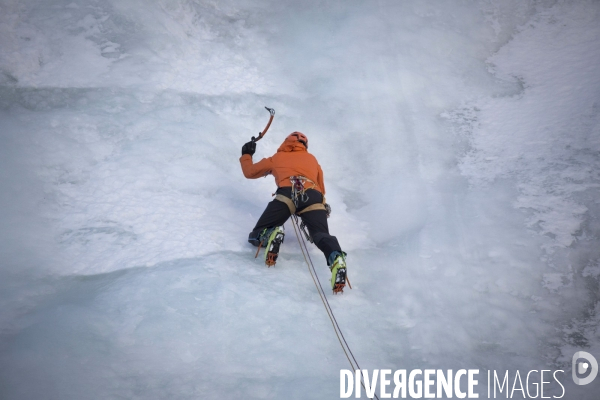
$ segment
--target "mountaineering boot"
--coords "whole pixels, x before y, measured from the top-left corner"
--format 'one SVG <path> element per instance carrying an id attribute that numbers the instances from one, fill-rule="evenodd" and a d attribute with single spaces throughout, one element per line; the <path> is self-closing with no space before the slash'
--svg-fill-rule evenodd
<path id="1" fill-rule="evenodd" d="M 280 226 L 274 228 L 269 232 L 266 233 L 270 234 L 266 240 L 265 253 L 265 264 L 269 267 L 275 265 L 278 255 L 280 247 L 284 240 L 285 235 L 282 227 Z"/>
<path id="2" fill-rule="evenodd" d="M 343 255 L 338 255 L 335 259 L 330 269 L 332 273 L 331 282 L 333 293 L 336 294 L 341 292 L 342 294 L 345 286 L 346 280 L 346 264 L 345 259 Z"/>
<path id="3" fill-rule="evenodd" d="M 248 242 L 254 246 L 258 248 L 261 244 L 261 239 L 262 235 L 266 232 L 266 229 L 262 229 L 264 230 L 259 230 L 250 232 L 248 236 Z"/>

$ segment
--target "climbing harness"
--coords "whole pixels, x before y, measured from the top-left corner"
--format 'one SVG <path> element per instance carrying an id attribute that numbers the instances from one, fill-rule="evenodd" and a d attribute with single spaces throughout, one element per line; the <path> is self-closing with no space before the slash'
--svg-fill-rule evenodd
<path id="1" fill-rule="evenodd" d="M 327 217 L 329 217 L 331 212 L 331 207 L 327 204 L 324 195 L 322 203 L 317 203 L 306 207 L 300 211 L 296 212 L 299 207 L 299 203 L 304 203 L 308 201 L 308 197 L 307 190 L 315 188 L 316 184 L 311 180 L 303 176 L 291 176 L 290 179 L 292 186 L 291 199 L 281 194 L 275 195 L 275 199 L 284 203 L 289 207 L 291 215 L 300 215 L 306 212 L 317 210 L 325 210 L 327 213 Z M 306 238 L 310 243 L 315 243 L 308 232 L 304 221 L 302 221 L 299 226 L 300 229 Z M 311 184 L 308 187 L 307 184 Z"/>
<path id="2" fill-rule="evenodd" d="M 270 114 L 270 118 L 267 125 L 266 126 L 262 132 L 259 132 L 259 136 L 257 137 L 252 136 L 251 140 L 252 142 L 256 142 L 260 140 L 265 135 L 269 128 L 273 120 L 275 114 L 275 110 L 271 108 L 265 107 L 265 108 Z"/>
<path id="3" fill-rule="evenodd" d="M 297 215 L 292 215 L 292 224 L 305 261 L 314 283 L 334 329 L 336 335 L 345 355 L 349 362 L 355 374 L 357 370 L 361 369 L 347 342 L 336 319 L 332 309 L 327 299 L 327 297 L 318 277 L 305 241 L 299 233 L 300 228 Z M 361 384 L 366 390 L 363 380 L 362 373 L 360 376 Z M 374 394 L 375 399 L 380 400 L 378 396 Z"/>
<path id="4" fill-rule="evenodd" d="M 316 188 L 317 186 L 313 181 L 303 176 L 291 176 L 290 179 L 292 186 L 291 199 L 281 194 L 276 194 L 274 199 L 283 202 L 289 207 L 291 215 L 300 215 L 306 212 L 317 210 L 323 210 L 328 211 L 328 215 L 329 217 L 330 209 L 326 203 L 325 195 L 323 197 L 322 203 L 317 203 L 306 207 L 300 211 L 295 211 L 300 207 L 300 203 L 306 203 L 309 198 L 306 192 L 307 190 Z M 312 185 L 307 186 L 307 182 Z"/>

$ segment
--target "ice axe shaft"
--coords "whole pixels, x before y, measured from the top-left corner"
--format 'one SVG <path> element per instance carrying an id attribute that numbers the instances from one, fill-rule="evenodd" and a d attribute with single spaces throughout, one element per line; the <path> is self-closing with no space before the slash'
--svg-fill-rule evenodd
<path id="1" fill-rule="evenodd" d="M 265 107 L 265 108 L 270 114 L 270 118 L 266 126 L 262 132 L 259 132 L 259 136 L 258 137 L 254 137 L 254 136 L 250 139 L 254 142 L 260 141 L 259 140 L 265 135 L 269 128 L 273 120 L 275 114 L 275 110 L 272 108 Z"/>

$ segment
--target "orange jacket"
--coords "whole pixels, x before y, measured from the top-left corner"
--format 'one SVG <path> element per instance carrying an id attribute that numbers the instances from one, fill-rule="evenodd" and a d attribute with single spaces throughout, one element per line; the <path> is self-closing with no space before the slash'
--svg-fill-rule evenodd
<path id="1" fill-rule="evenodd" d="M 247 154 L 241 156 L 240 163 L 245 177 L 249 179 L 256 179 L 271 174 L 274 176 L 276 183 L 278 187 L 288 187 L 292 186 L 290 179 L 291 176 L 303 176 L 314 182 L 317 187 L 313 187 L 324 195 L 325 189 L 322 170 L 315 157 L 307 151 L 304 145 L 294 139 L 286 139 L 272 157 L 265 158 L 254 164 L 251 156 Z"/>

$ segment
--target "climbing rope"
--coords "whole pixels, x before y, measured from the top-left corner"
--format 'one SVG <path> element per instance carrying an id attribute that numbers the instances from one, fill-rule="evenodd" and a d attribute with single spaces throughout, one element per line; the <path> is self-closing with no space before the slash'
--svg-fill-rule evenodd
<path id="1" fill-rule="evenodd" d="M 356 371 L 360 369 L 359 365 L 348 344 L 334 315 L 333 311 L 328 301 L 313 264 L 305 240 L 300 234 L 300 228 L 297 215 L 292 215 L 292 222 L 299 245 L 310 273 L 333 327 L 336 335 L 345 355 L 349 362 L 356 376 Z M 362 374 L 360 376 L 361 384 L 366 392 L 366 388 L 364 384 Z M 378 396 L 374 393 L 374 397 L 379 400 Z"/>

